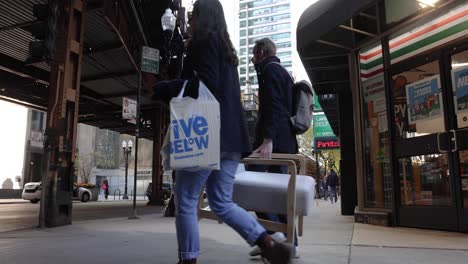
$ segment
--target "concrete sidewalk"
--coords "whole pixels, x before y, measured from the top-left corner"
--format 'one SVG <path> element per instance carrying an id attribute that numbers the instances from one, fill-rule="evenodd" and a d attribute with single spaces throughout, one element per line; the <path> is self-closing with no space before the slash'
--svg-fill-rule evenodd
<path id="1" fill-rule="evenodd" d="M 0 199 L 0 205 L 3 204 L 14 204 L 29 203 L 29 201 L 28 200 L 18 199 Z"/>
<path id="2" fill-rule="evenodd" d="M 15 204 L 30 203 L 30 201 L 29 200 L 17 199 L 0 199 L 0 205 L 3 204 Z M 99 197 L 97 202 L 111 202 L 126 201 L 121 197 L 120 196 L 120 200 L 118 196 L 115 197 L 115 200 L 113 195 L 109 195 L 108 199 L 106 201 L 105 196 L 106 195 L 101 194 Z M 148 201 L 148 198 L 145 196 L 137 196 L 136 200 L 139 201 Z M 133 201 L 133 196 L 131 197 L 129 197 L 129 199 L 127 201 Z M 80 202 L 82 201 L 76 200 L 73 201 L 76 202 Z M 91 201 L 89 202 L 93 202 L 95 201 Z"/>
<path id="3" fill-rule="evenodd" d="M 0 263 L 29 264 L 53 264 L 57 263 L 77 264 L 87 263 L 110 264 L 128 263 L 143 264 L 151 263 L 170 264 L 177 263 L 177 251 L 174 218 L 165 218 L 158 214 L 145 216 L 139 220 L 129 220 L 124 218 L 76 222 L 71 226 L 40 230 L 36 229 L 0 233 Z M 339 204 L 332 205 L 328 202 L 318 201 L 318 206 L 312 215 L 306 218 L 304 237 L 300 238 L 300 258 L 293 263 L 304 264 L 315 263 L 319 264 L 376 263 L 392 264 L 411 263 L 437 264 L 441 263 L 468 264 L 468 251 L 458 247 L 450 248 L 450 246 L 462 243 L 467 244 L 468 236 L 460 234 L 406 229 L 383 228 L 366 225 L 354 225 L 352 217 L 339 216 Z M 248 263 L 261 264 L 261 259 L 248 257 L 249 247 L 235 232 L 225 225 L 220 225 L 210 220 L 200 221 L 201 246 L 202 253 L 199 259 L 199 264 L 220 264 Z M 416 241 L 427 240 L 440 240 L 441 236 L 446 240 L 440 242 L 446 247 L 440 248 L 435 244 L 417 245 Z M 414 237 L 417 232 L 418 238 L 412 241 L 407 237 Z M 389 236 L 388 240 L 383 240 L 381 236 Z M 400 240 L 401 244 L 392 244 Z"/>

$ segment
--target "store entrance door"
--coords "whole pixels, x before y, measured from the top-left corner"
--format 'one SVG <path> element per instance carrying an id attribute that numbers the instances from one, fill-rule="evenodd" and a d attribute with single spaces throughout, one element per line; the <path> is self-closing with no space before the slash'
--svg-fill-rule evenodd
<path id="1" fill-rule="evenodd" d="M 468 70 L 467 51 L 461 45 L 456 48 L 452 47 L 415 58 L 393 65 L 391 69 L 393 84 L 392 90 L 394 113 L 393 125 L 395 126 L 394 151 L 394 164 L 395 172 L 400 188 L 396 191 L 399 225 L 403 226 L 455 231 L 468 230 L 468 176 L 467 172 L 468 160 L 468 85 L 456 89 L 452 89 L 452 73 L 458 76 L 467 75 Z"/>
<path id="2" fill-rule="evenodd" d="M 449 80 L 453 95 L 454 114 L 451 120 L 453 146 L 452 150 L 454 175 L 458 176 L 455 183 L 459 192 L 459 207 L 460 231 L 468 232 L 468 44 L 465 39 L 465 44 L 453 47 L 449 49 L 448 56 L 450 71 L 446 73 L 452 75 Z"/>

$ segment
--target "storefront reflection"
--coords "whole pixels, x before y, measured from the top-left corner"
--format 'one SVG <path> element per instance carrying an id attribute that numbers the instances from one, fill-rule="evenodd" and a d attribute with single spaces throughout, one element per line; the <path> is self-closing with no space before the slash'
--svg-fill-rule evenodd
<path id="1" fill-rule="evenodd" d="M 399 159 L 401 204 L 407 206 L 451 206 L 450 175 L 448 168 L 448 160 L 446 155 L 436 154 L 432 155 L 416 156 Z"/>
<path id="2" fill-rule="evenodd" d="M 468 208 L 468 151 L 461 151 L 460 154 L 460 176 L 461 180 L 462 192 L 464 203 L 463 203 L 465 208 Z"/>

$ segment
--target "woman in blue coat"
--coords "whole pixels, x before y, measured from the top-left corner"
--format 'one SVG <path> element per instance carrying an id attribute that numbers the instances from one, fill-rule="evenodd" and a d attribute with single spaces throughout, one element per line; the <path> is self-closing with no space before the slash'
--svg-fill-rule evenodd
<path id="1" fill-rule="evenodd" d="M 202 189 L 206 184 L 206 191 L 211 209 L 223 222 L 227 224 L 240 234 L 251 246 L 257 245 L 262 248 L 263 256 L 274 264 L 284 264 L 290 262 L 291 249 L 289 245 L 275 242 L 266 232 L 256 219 L 232 201 L 232 196 L 234 176 L 242 154 L 250 152 L 247 128 L 240 99 L 240 86 L 237 68 L 238 60 L 236 53 L 229 36 L 222 6 L 218 0 L 199 0 L 194 3 L 193 15 L 189 22 L 190 26 L 191 39 L 188 47 L 183 79 L 159 82 L 153 87 L 153 99 L 167 101 L 178 95 L 184 82 L 188 80 L 184 96 L 198 98 L 198 88 L 199 80 L 203 81 L 218 101 L 220 106 L 221 128 L 220 142 L 221 154 L 221 169 L 217 171 L 206 170 L 194 172 L 180 170 L 176 172 L 175 198 L 176 204 L 176 226 L 179 256 L 179 264 L 196 263 L 199 252 L 199 235 L 197 213 L 198 198 Z"/>

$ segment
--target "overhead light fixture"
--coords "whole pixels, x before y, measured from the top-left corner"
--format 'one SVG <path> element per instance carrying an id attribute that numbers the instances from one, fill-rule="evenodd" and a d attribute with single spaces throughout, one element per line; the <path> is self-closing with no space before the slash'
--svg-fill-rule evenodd
<path id="1" fill-rule="evenodd" d="M 468 63 L 454 63 L 450 66 L 452 66 L 452 69 L 463 67 L 464 67 L 468 66 Z"/>
<path id="2" fill-rule="evenodd" d="M 431 6 L 429 7 L 434 7 L 437 2 L 439 2 L 439 0 L 416 0 L 422 8 L 425 8 Z"/>
<path id="3" fill-rule="evenodd" d="M 172 32 L 173 32 L 176 26 L 176 18 L 173 14 L 171 9 L 167 8 L 161 19 L 161 22 L 163 31 L 167 31 L 168 30 Z"/>

